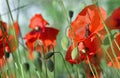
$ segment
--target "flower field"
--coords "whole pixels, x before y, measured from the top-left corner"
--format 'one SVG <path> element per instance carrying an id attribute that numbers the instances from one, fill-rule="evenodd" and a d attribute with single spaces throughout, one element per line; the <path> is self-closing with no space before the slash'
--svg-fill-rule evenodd
<path id="1" fill-rule="evenodd" d="M 0 0 L 0 78 L 120 78 L 120 5 L 120 1 L 118 0 L 88 0 Z"/>

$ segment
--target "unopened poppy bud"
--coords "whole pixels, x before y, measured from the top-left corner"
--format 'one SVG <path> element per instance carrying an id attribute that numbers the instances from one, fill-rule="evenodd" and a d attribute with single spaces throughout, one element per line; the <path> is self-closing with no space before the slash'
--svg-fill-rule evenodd
<path id="1" fill-rule="evenodd" d="M 30 67 L 29 63 L 25 62 L 27 63 L 24 63 L 24 68 L 25 66 L 26 71 L 29 71 Z"/>
<path id="2" fill-rule="evenodd" d="M 70 9 L 69 14 L 70 20 L 73 16 L 73 10 L 72 12 Z"/>
<path id="3" fill-rule="evenodd" d="M 10 53 L 9 52 L 5 52 L 5 57 L 8 58 L 10 57 Z"/>

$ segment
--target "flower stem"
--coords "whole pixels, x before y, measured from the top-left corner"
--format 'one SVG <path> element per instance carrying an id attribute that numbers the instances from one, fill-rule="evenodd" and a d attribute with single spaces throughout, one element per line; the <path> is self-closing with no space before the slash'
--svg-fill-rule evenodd
<path id="1" fill-rule="evenodd" d="M 120 47 L 115 39 L 114 40 L 114 41 L 119 51 L 120 51 Z"/>
<path id="2" fill-rule="evenodd" d="M 66 69 L 70 77 L 72 77 L 70 72 L 67 66 L 63 56 L 61 52 L 56 52 L 54 53 L 59 53 L 60 54 L 62 58 Z"/>
<path id="3" fill-rule="evenodd" d="M 96 78 L 94 71 L 91 64 L 88 56 L 87 55 L 88 64 L 92 73 L 94 77 L 95 78 Z"/>
<path id="4" fill-rule="evenodd" d="M 99 14 L 103 24 L 108 35 L 108 37 L 110 44 L 112 52 L 113 55 L 115 59 L 118 64 L 118 65 L 120 69 L 120 64 L 114 51 L 113 45 L 112 45 L 111 32 L 110 31 L 104 22 L 103 19 L 101 12 L 99 8 L 99 6 L 98 2 L 97 2 L 96 6 L 99 12 Z M 98 1 L 98 0 L 97 0 L 97 1 Z"/>
<path id="5" fill-rule="evenodd" d="M 99 78 L 98 72 L 97 71 L 94 65 L 92 63 L 93 70 L 94 70 L 97 77 L 98 78 Z"/>

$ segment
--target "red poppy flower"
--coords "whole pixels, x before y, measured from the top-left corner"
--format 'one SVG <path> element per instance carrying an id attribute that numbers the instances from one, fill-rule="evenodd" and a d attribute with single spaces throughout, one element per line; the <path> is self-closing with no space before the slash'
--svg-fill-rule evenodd
<path id="1" fill-rule="evenodd" d="M 74 64 L 77 62 L 79 63 L 81 61 L 85 60 L 86 62 L 87 58 L 88 55 L 89 59 L 93 58 L 100 47 L 101 42 L 99 38 L 96 34 L 91 34 L 89 37 L 80 42 L 79 42 L 78 46 L 79 56 L 77 57 L 77 61 L 76 59 L 74 60 L 72 59 L 71 54 L 71 53 L 73 49 L 72 45 L 68 50 L 66 54 L 66 60 L 71 63 Z"/>
<path id="2" fill-rule="evenodd" d="M 32 54 L 35 49 L 41 52 L 42 50 L 41 51 L 41 46 L 45 47 L 44 48 L 44 52 L 46 52 L 47 48 L 51 45 L 55 46 L 56 42 L 56 37 L 58 33 L 58 30 L 54 28 L 47 27 L 45 26 L 49 23 L 45 20 L 44 19 L 41 14 L 37 14 L 30 20 L 30 24 L 29 27 L 33 29 L 32 31 L 27 34 L 26 35 L 24 38 L 26 40 L 26 44 Z"/>
<path id="3" fill-rule="evenodd" d="M 0 22 L 0 58 L 2 58 L 4 56 L 5 48 L 7 44 L 7 39 L 6 41 L 7 34 L 6 23 L 1 21 Z"/>
<path id="4" fill-rule="evenodd" d="M 35 14 L 35 17 L 34 15 L 30 21 L 30 23 L 29 27 L 33 29 L 41 28 L 43 32 L 45 27 L 48 23 L 44 18 L 43 18 L 41 14 Z"/>
<path id="5" fill-rule="evenodd" d="M 120 7 L 116 9 L 115 9 L 111 16 L 108 17 L 105 22 L 106 22 L 106 25 L 111 29 L 120 29 Z"/>
<path id="6" fill-rule="evenodd" d="M 92 58 L 93 58 L 93 57 L 96 53 L 96 51 L 100 48 L 101 44 L 100 46 L 101 42 L 99 38 L 95 33 L 94 35 L 92 35 L 86 39 L 82 42 L 80 42 L 78 46 L 80 54 L 80 56 L 82 60 L 86 60 L 86 55 L 90 58 L 88 59 Z M 83 46 L 85 47 L 82 47 Z"/>
<path id="7" fill-rule="evenodd" d="M 14 41 L 16 41 L 14 36 L 10 34 L 9 36 L 8 33 L 11 28 L 7 28 L 6 23 L 1 21 L 0 22 L 1 27 L 0 32 L 0 58 L 2 58 L 3 57 L 5 52 L 14 52 L 18 46 L 18 45 L 19 44 Z M 18 24 L 15 23 L 15 27 L 18 27 L 16 25 Z M 12 25 L 11 27 L 13 27 Z M 16 43 L 17 45 L 15 45 Z M 17 32 L 18 32 L 18 31 L 17 30 Z"/>
<path id="8" fill-rule="evenodd" d="M 45 26 L 45 31 L 43 32 L 40 30 L 33 30 L 24 37 L 25 41 L 26 39 L 26 43 L 27 47 L 31 50 L 31 53 L 34 49 L 34 47 L 37 47 L 37 51 L 39 49 L 40 51 L 41 53 L 41 50 L 38 48 L 40 47 L 35 45 L 36 40 L 37 42 L 38 40 L 37 45 L 41 45 L 44 46 L 44 50 L 46 53 L 46 49 L 51 45 L 55 46 L 56 42 L 54 41 L 56 41 L 56 37 L 58 33 L 58 30 L 54 28 L 46 27 Z"/>
<path id="9" fill-rule="evenodd" d="M 85 39 L 85 35 L 89 35 L 92 33 L 96 33 L 102 29 L 103 29 L 104 25 L 103 27 L 102 21 L 100 17 L 99 11 L 98 10 L 96 6 L 94 5 L 90 5 L 86 7 L 78 14 L 78 15 L 76 19 L 72 22 L 71 27 L 69 30 L 68 34 L 70 38 L 71 39 L 72 39 L 76 42 L 78 42 Z M 105 19 L 106 15 L 106 14 L 105 10 L 101 7 L 99 7 L 100 9 L 101 14 L 104 19 Z M 88 33 L 86 34 L 86 29 Z"/>

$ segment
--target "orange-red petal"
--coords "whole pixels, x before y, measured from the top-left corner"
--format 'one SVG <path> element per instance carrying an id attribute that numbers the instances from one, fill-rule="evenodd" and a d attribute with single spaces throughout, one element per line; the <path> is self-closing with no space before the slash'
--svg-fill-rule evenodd
<path id="1" fill-rule="evenodd" d="M 36 29 L 36 27 L 39 27 L 44 31 L 45 26 L 49 23 L 43 18 L 41 14 L 36 14 L 31 18 L 29 27 L 33 29 Z"/>
<path id="2" fill-rule="evenodd" d="M 87 26 L 90 26 L 88 28 L 90 32 L 90 35 L 92 33 L 96 33 L 104 28 L 103 23 L 102 25 L 102 21 L 100 17 L 100 14 L 96 6 L 94 5 L 90 5 L 86 7 L 78 14 L 78 15 L 76 19 L 72 22 L 71 27 L 69 30 L 68 34 L 70 38 L 71 39 L 72 39 L 76 42 L 78 42 L 85 39 L 86 29 Z M 105 10 L 101 7 L 99 7 L 101 14 L 104 20 L 106 18 L 106 14 Z"/>
<path id="3" fill-rule="evenodd" d="M 116 8 L 118 9 L 115 9 L 111 16 L 108 17 L 105 22 L 106 22 L 106 25 L 111 29 L 120 29 L 120 15 L 119 17 L 120 13 L 120 7 Z"/>

